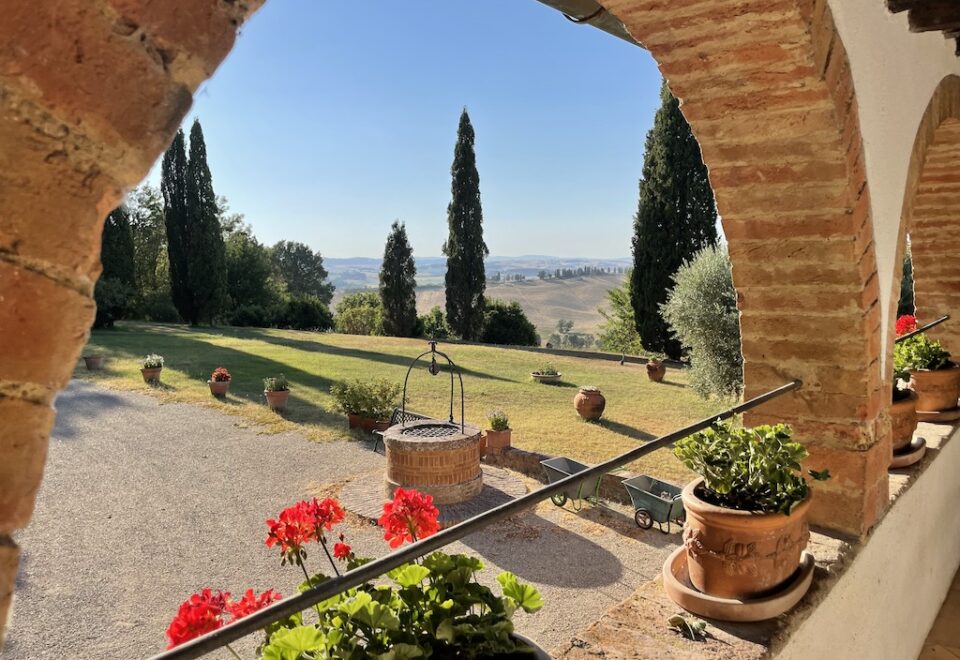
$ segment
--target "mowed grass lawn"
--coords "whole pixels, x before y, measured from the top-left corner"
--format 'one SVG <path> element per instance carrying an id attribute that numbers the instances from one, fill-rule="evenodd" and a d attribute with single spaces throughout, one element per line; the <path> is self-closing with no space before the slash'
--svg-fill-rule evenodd
<path id="1" fill-rule="evenodd" d="M 265 433 L 297 429 L 316 441 L 360 437 L 347 430 L 345 416 L 335 411 L 329 387 L 340 381 L 381 377 L 401 383 L 412 358 L 429 347 L 424 340 L 372 337 L 252 328 L 190 328 L 185 326 L 127 322 L 111 330 L 94 331 L 85 353 L 98 352 L 107 356 L 103 371 L 88 372 L 80 359 L 74 376 L 112 388 L 141 391 L 172 401 L 207 405 L 261 425 Z M 486 428 L 486 412 L 499 407 L 509 414 L 513 446 L 552 455 L 564 455 L 589 463 L 598 462 L 686 424 L 719 412 L 727 402 L 701 400 L 686 385 L 686 373 L 670 368 L 663 383 L 650 383 L 642 366 L 587 359 L 548 356 L 520 350 L 440 344 L 463 371 L 467 422 Z M 450 381 L 446 372 L 432 378 L 423 366 L 410 375 L 408 408 L 445 418 L 449 411 Z M 582 422 L 571 403 L 579 385 L 600 386 L 608 401 L 601 423 Z M 669 451 L 660 450 L 629 468 L 683 483 L 690 475 Z M 287 411 L 278 416 L 264 405 L 262 378 L 283 373 L 289 378 L 291 393 Z M 150 352 L 165 356 L 161 387 L 146 386 L 139 372 L 139 359 Z M 206 382 L 213 368 L 224 365 L 233 375 L 230 393 L 224 402 L 211 396 Z M 548 361 L 564 374 L 562 385 L 543 385 L 533 382 L 529 373 Z M 459 420 L 459 385 L 455 411 Z"/>

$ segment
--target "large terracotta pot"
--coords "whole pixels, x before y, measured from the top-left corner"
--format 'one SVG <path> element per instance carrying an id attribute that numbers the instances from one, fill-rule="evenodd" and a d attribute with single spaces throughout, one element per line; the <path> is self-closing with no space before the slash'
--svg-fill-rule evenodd
<path id="1" fill-rule="evenodd" d="M 590 421 L 595 421 L 599 420 L 603 413 L 605 408 L 605 398 L 601 392 L 597 390 L 586 390 L 581 387 L 574 399 L 574 405 L 579 415 L 584 419 Z"/>
<path id="2" fill-rule="evenodd" d="M 104 360 L 104 356 L 100 355 L 90 355 L 88 356 L 83 356 L 86 368 L 90 371 L 97 370 L 101 369 Z"/>
<path id="3" fill-rule="evenodd" d="M 798 568 L 802 552 L 806 547 L 809 539 L 808 514 L 810 498 L 798 505 L 790 515 L 779 513 L 756 513 L 725 508 L 710 504 L 699 498 L 696 493 L 703 483 L 701 478 L 685 486 L 681 494 L 686 513 L 686 522 L 683 535 L 690 581 L 701 592 L 714 596 L 729 598 L 749 598 L 778 586 L 790 577 Z"/>
<path id="4" fill-rule="evenodd" d="M 367 432 L 380 431 L 386 430 L 389 426 L 389 421 L 385 420 L 378 420 L 356 414 L 348 413 L 348 428 L 353 429 L 359 428 Z"/>
<path id="5" fill-rule="evenodd" d="M 485 452 L 493 454 L 501 453 L 505 449 L 511 447 L 511 429 L 507 429 L 502 431 L 496 431 L 491 429 L 485 432 L 485 441 L 486 445 Z"/>
<path id="6" fill-rule="evenodd" d="M 154 368 L 142 368 L 141 371 L 142 376 L 145 382 L 149 384 L 155 384 L 160 382 L 161 374 L 163 367 L 158 367 Z"/>
<path id="7" fill-rule="evenodd" d="M 893 450 L 896 451 L 909 444 L 918 425 L 918 417 L 916 411 L 916 404 L 917 398 L 914 393 L 910 393 L 909 397 L 897 401 L 893 401 L 890 411 L 892 430 Z"/>
<path id="8" fill-rule="evenodd" d="M 646 371 L 649 379 L 654 382 L 661 382 L 666 374 L 666 367 L 663 363 L 656 360 L 652 360 L 646 364 Z"/>
<path id="9" fill-rule="evenodd" d="M 948 368 L 935 370 L 911 370 L 911 387 L 917 395 L 916 410 L 924 412 L 931 412 L 951 410 L 957 407 L 960 394 L 960 368 L 955 364 Z"/>
<path id="10" fill-rule="evenodd" d="M 264 394 L 271 410 L 277 411 L 281 411 L 285 409 L 288 399 L 290 393 L 289 390 L 275 391 L 270 391 L 264 390 Z"/>
<path id="11" fill-rule="evenodd" d="M 212 395 L 219 397 L 225 396 L 229 389 L 231 380 L 222 381 L 208 380 L 208 384 Z"/>

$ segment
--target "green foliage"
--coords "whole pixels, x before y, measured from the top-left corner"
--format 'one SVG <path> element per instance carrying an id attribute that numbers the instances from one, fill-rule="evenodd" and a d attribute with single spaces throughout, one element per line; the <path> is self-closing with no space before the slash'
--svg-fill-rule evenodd
<path id="1" fill-rule="evenodd" d="M 683 264 L 673 277 L 674 286 L 661 310 L 674 335 L 688 352 L 691 364 L 690 385 L 701 396 L 737 397 L 742 390 L 743 379 L 739 316 L 737 308 L 730 261 L 726 248 L 722 246 L 709 246 L 697 253 L 690 261 Z"/>
<path id="2" fill-rule="evenodd" d="M 495 431 L 504 431 L 509 429 L 509 419 L 507 414 L 503 410 L 497 409 L 488 413 L 487 417 L 491 429 Z"/>
<path id="3" fill-rule="evenodd" d="M 264 390 L 270 392 L 287 391 L 289 388 L 289 384 L 287 379 L 283 373 L 275 377 L 267 377 L 263 379 Z"/>
<path id="4" fill-rule="evenodd" d="M 900 294 L 898 305 L 897 317 L 905 315 L 913 315 L 915 311 L 914 284 L 911 246 L 908 239 L 903 259 Z"/>
<path id="5" fill-rule="evenodd" d="M 386 335 L 406 337 L 415 336 L 417 329 L 416 290 L 416 268 L 411 247 L 409 243 L 405 226 L 394 220 L 387 239 L 379 279 L 379 290 L 383 312 L 383 327 Z"/>
<path id="6" fill-rule="evenodd" d="M 439 306 L 434 306 L 428 313 L 419 317 L 418 320 L 419 332 L 421 336 L 432 339 L 448 339 L 451 335 L 450 327 L 448 326 L 444 312 Z"/>
<path id="7" fill-rule="evenodd" d="M 238 309 L 256 307 L 268 310 L 277 308 L 283 302 L 283 284 L 274 278 L 269 249 L 264 246 L 245 228 L 241 228 L 228 234 L 226 241 L 226 259 L 227 289 L 231 304 L 231 324 Z"/>
<path id="8" fill-rule="evenodd" d="M 317 296 L 327 307 L 331 303 L 334 291 L 334 286 L 327 281 L 328 273 L 323 265 L 323 259 L 319 252 L 315 252 L 303 243 L 291 241 L 280 241 L 270 249 L 271 258 L 275 274 L 285 283 L 289 293 Z"/>
<path id="9" fill-rule="evenodd" d="M 344 296 L 336 305 L 335 325 L 337 332 L 346 334 L 365 335 L 383 335 L 383 309 L 379 295 L 374 292 L 359 292 Z"/>
<path id="10" fill-rule="evenodd" d="M 134 288 L 117 279 L 102 276 L 97 282 L 94 291 L 94 298 L 96 305 L 96 315 L 94 323 L 94 328 L 106 328 L 113 327 L 115 321 L 124 318 L 130 309 L 130 302 L 135 292 Z"/>
<path id="11" fill-rule="evenodd" d="M 308 294 L 295 294 L 286 296 L 280 315 L 275 321 L 277 327 L 289 328 L 299 330 L 308 330 L 323 331 L 328 330 L 334 326 L 333 318 L 326 303 L 319 297 Z"/>
<path id="12" fill-rule="evenodd" d="M 475 133 L 465 108 L 460 119 L 453 163 L 451 169 L 452 182 L 451 187 L 452 199 L 448 206 L 448 224 L 449 234 L 442 251 L 447 258 L 447 268 L 445 276 L 447 321 L 455 334 L 466 340 L 474 341 L 479 339 L 484 330 L 484 295 L 486 283 L 484 260 L 489 251 L 483 239 L 482 214 L 478 174 L 474 149 Z"/>
<path id="13" fill-rule="evenodd" d="M 546 376 L 552 376 L 559 375 L 558 371 L 554 365 L 550 363 L 546 363 L 533 372 L 534 374 Z"/>
<path id="14" fill-rule="evenodd" d="M 573 332 L 574 321 L 561 319 L 557 324 L 557 332 L 550 335 L 548 341 L 551 346 L 555 348 L 563 348 L 576 350 L 589 349 L 594 345 L 595 339 L 593 335 L 588 333 Z"/>
<path id="15" fill-rule="evenodd" d="M 190 220 L 187 201 L 186 183 L 187 159 L 183 129 L 179 129 L 172 143 L 163 156 L 161 168 L 161 190 L 164 202 L 163 211 L 165 222 L 171 299 L 181 318 L 191 320 L 196 317 L 190 288 L 189 267 L 188 263 L 191 243 Z"/>
<path id="16" fill-rule="evenodd" d="M 894 348 L 894 371 L 901 374 L 909 371 L 928 370 L 936 370 L 953 367 L 953 363 L 950 360 L 950 353 L 943 349 L 940 342 L 931 340 L 923 332 L 896 344 Z"/>
<path id="17" fill-rule="evenodd" d="M 101 253 L 102 272 L 94 291 L 94 296 L 97 307 L 94 328 L 112 327 L 115 321 L 125 317 L 132 311 L 134 298 L 136 294 L 136 273 L 133 237 L 128 212 L 124 207 L 118 207 L 107 216 L 102 236 Z"/>
<path id="18" fill-rule="evenodd" d="M 150 354 L 141 359 L 141 368 L 145 369 L 162 368 L 164 365 L 164 359 L 161 355 L 155 354 Z"/>
<path id="19" fill-rule="evenodd" d="M 808 496 L 809 489 L 801 471 L 801 462 L 809 455 L 804 446 L 791 440 L 791 428 L 783 424 L 758 426 L 753 428 L 734 428 L 729 424 L 718 423 L 711 428 L 678 441 L 673 451 L 684 465 L 704 478 L 704 492 L 696 493 L 704 500 L 716 505 L 744 511 L 789 513 Z M 810 471 L 811 476 L 817 479 L 829 479 L 829 474 Z"/>
<path id="20" fill-rule="evenodd" d="M 537 346 L 540 342 L 534 325 L 528 320 L 519 304 L 515 301 L 509 302 L 494 299 L 487 302 L 484 314 L 484 324 L 481 341 L 485 343 L 512 345 Z"/>
<path id="21" fill-rule="evenodd" d="M 403 385 L 381 378 L 369 380 L 354 380 L 349 382 L 333 384 L 330 391 L 335 401 L 336 409 L 347 414 L 354 414 L 377 420 L 384 420 L 389 418 L 394 408 L 399 405 Z"/>
<path id="22" fill-rule="evenodd" d="M 598 340 L 599 347 L 604 351 L 617 352 L 627 355 L 641 355 L 649 352 L 645 351 L 641 343 L 636 324 L 631 298 L 631 270 L 628 270 L 623 285 L 607 291 L 607 302 L 610 310 L 601 307 L 598 311 L 605 321 L 601 324 Z"/>
<path id="23" fill-rule="evenodd" d="M 135 298 L 136 316 L 158 321 L 178 321 L 179 317 L 170 296 L 170 281 L 163 199 L 160 190 L 144 183 L 126 196 L 125 204 L 128 209 L 134 248 L 134 263 L 137 292 Z"/>
<path id="24" fill-rule="evenodd" d="M 636 327 L 643 347 L 651 351 L 663 352 L 674 358 L 680 357 L 680 344 L 670 336 L 666 322 L 661 315 L 660 306 L 666 301 L 671 277 L 683 263 L 699 250 L 716 242 L 716 206 L 699 146 L 675 99 L 664 81 L 661 91 L 662 106 L 656 113 L 653 127 L 647 135 L 642 177 L 640 181 L 638 211 L 635 217 L 632 243 L 633 259 L 630 292 Z"/>
<path id="25" fill-rule="evenodd" d="M 513 631 L 512 617 L 518 609 L 531 614 L 542 608 L 543 602 L 536 588 L 518 581 L 513 573 L 505 572 L 496 577 L 503 593 L 499 597 L 489 588 L 476 582 L 474 576 L 484 565 L 474 557 L 437 552 L 423 558 L 421 564 L 408 564 L 390 572 L 391 586 L 364 584 L 321 603 L 316 625 L 303 626 L 293 623 L 273 631 L 262 651 L 264 660 L 301 660 L 307 658 L 374 658 L 400 660 L 408 658 L 476 658 L 514 654 L 516 658 L 531 654 L 532 650 L 510 636 Z"/>

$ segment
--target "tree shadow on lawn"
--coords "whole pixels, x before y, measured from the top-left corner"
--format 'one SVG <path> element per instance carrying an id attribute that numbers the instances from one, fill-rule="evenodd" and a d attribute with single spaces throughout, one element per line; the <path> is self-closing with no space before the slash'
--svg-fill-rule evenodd
<path id="1" fill-rule="evenodd" d="M 650 433 L 634 427 L 618 422 L 610 420 L 606 418 L 602 418 L 597 424 L 601 427 L 616 433 L 639 441 L 646 442 L 656 439 L 658 437 Z"/>
<path id="2" fill-rule="evenodd" d="M 130 405 L 120 397 L 108 391 L 87 384 L 80 381 L 73 381 L 57 398 L 55 403 L 56 411 L 55 425 L 51 433 L 51 439 L 58 440 L 74 439 L 77 435 L 76 424 L 81 419 L 93 419 L 109 410 Z"/>

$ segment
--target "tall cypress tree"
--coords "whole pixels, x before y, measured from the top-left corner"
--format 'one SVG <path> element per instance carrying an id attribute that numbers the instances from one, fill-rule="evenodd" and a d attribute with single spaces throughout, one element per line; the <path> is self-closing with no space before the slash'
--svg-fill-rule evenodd
<path id="1" fill-rule="evenodd" d="M 94 325 L 99 328 L 112 326 L 115 320 L 124 317 L 132 309 L 132 300 L 137 294 L 133 236 L 128 212 L 122 205 L 110 213 L 106 219 L 102 236 L 101 255 L 102 273 L 95 287 L 94 296 L 97 307 Z"/>
<path id="2" fill-rule="evenodd" d="M 394 221 L 387 239 L 379 279 L 379 288 L 383 311 L 383 328 L 386 335 L 409 337 L 415 334 L 417 321 L 416 298 L 416 268 L 412 249 L 409 243 L 405 226 L 398 221 Z"/>
<path id="3" fill-rule="evenodd" d="M 193 325 L 202 322 L 213 323 L 226 308 L 227 299 L 226 256 L 217 203 L 207 162 L 205 143 L 199 120 L 195 119 L 190 134 L 189 159 L 186 170 L 186 197 L 190 228 L 190 244 L 188 256 L 189 281 L 193 298 L 193 316 L 188 319 Z"/>
<path id="4" fill-rule="evenodd" d="M 632 247 L 634 264 L 631 276 L 631 300 L 637 329 L 643 347 L 652 351 L 664 352 L 673 357 L 679 357 L 681 350 L 679 342 L 672 337 L 660 309 L 672 284 L 671 278 L 683 262 L 689 259 L 703 247 L 716 243 L 716 205 L 699 146 L 665 80 L 661 89 L 662 106 L 656 113 L 653 127 L 647 134 L 642 178 L 639 184 L 639 207 L 635 217 Z"/>
<path id="5" fill-rule="evenodd" d="M 484 259 L 489 253 L 483 238 L 479 180 L 474 149 L 475 133 L 465 108 L 460 119 L 453 163 L 451 168 L 452 182 L 452 198 L 448 208 L 449 237 L 443 246 L 443 253 L 447 258 L 447 269 L 445 277 L 447 320 L 453 331 L 462 338 L 468 340 L 478 340 L 482 332 L 484 320 L 484 308 L 485 276 Z"/>
<path id="6" fill-rule="evenodd" d="M 187 187 L 186 183 L 187 163 L 184 134 L 181 128 L 177 133 L 172 143 L 164 155 L 161 168 L 161 190 L 163 198 L 163 210 L 166 229 L 171 295 L 173 303 L 182 319 L 190 321 L 196 318 L 189 279 L 190 225 L 187 204 Z"/>

